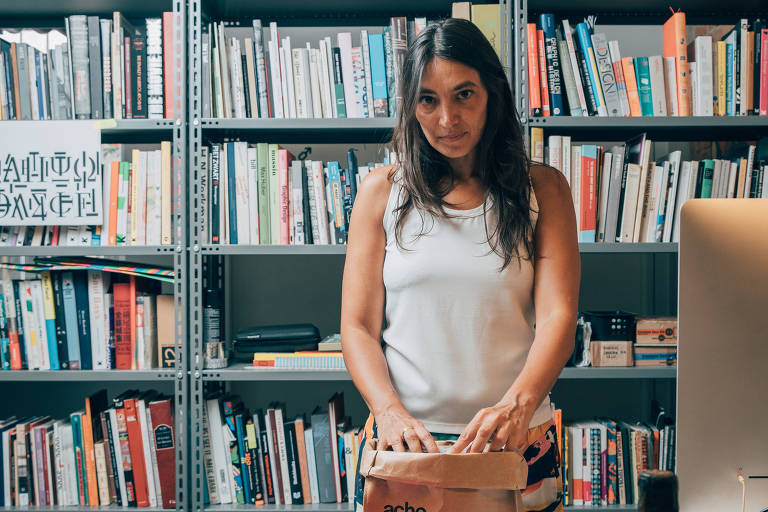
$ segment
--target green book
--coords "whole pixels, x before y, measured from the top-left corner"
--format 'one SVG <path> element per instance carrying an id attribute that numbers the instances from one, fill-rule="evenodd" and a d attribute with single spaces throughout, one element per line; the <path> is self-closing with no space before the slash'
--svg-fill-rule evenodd
<path id="1" fill-rule="evenodd" d="M 650 74 L 648 57 L 634 57 L 634 64 L 638 92 L 641 108 L 642 116 L 653 116 L 653 109 L 650 79 Z"/>
<path id="2" fill-rule="evenodd" d="M 346 111 L 344 91 L 342 73 L 340 49 L 337 47 L 332 48 L 333 68 L 334 94 L 337 108 L 337 118 L 347 118 Z"/>
<path id="3" fill-rule="evenodd" d="M 711 198 L 713 178 L 714 169 L 715 165 L 714 160 L 710 159 L 704 159 L 704 172 L 702 181 L 701 194 L 701 198 Z"/>
<path id="4" fill-rule="evenodd" d="M 259 223 L 259 239 L 261 244 L 267 244 L 271 243 L 270 227 L 270 205 L 269 201 L 270 195 L 269 182 L 270 178 L 269 165 L 269 145 L 266 143 L 257 143 L 257 149 L 258 181 L 257 179 L 258 199 Z"/>

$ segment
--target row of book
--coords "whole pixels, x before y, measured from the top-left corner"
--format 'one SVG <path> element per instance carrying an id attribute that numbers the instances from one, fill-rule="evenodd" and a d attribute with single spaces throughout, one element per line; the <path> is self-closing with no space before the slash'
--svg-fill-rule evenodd
<path id="1" fill-rule="evenodd" d="M 173 367 L 175 359 L 173 331 L 173 296 L 160 294 L 159 281 L 114 273 L 80 269 L 59 271 L 41 271 L 39 279 L 0 279 L 0 360 L 3 370 L 75 370 L 146 369 L 158 367 Z"/>
<path id="2" fill-rule="evenodd" d="M 7 35 L 0 42 L 0 120 L 50 120 L 73 119 L 158 119 L 174 117 L 173 31 L 174 21 L 172 12 L 164 12 L 161 17 L 146 18 L 134 26 L 120 12 L 114 11 L 112 19 L 95 16 L 72 15 L 65 18 L 65 36 L 57 29 L 42 37 L 30 30 Z"/>
<path id="3" fill-rule="evenodd" d="M 227 142 L 203 147 L 201 164 L 201 214 L 205 221 L 201 237 L 213 244 L 296 244 L 346 244 L 349 219 L 359 183 L 371 169 L 388 164 L 390 152 L 385 152 L 385 162 L 358 166 L 355 148 L 347 151 L 347 165 L 345 169 L 336 161 L 324 162 L 315 160 L 296 159 L 289 151 L 275 144 L 238 142 Z"/>
<path id="4" fill-rule="evenodd" d="M 161 141 L 158 149 L 137 149 L 126 144 L 114 143 L 101 145 L 103 220 L 102 225 L 71 226 L 0 226 L 0 246 L 102 246 L 141 245 L 169 245 L 173 243 L 172 222 L 172 208 L 174 193 L 172 186 L 171 159 L 171 142 Z"/>
<path id="5" fill-rule="evenodd" d="M 241 38 L 232 36 L 224 22 L 208 24 L 202 35 L 202 109 L 204 117 L 233 118 L 354 118 L 395 117 L 397 105 L 398 85 L 408 44 L 429 23 L 424 16 L 409 20 L 405 17 L 393 17 L 381 31 L 339 32 L 333 40 L 330 35 L 320 39 L 316 49 L 308 41 L 305 46 L 295 46 L 290 36 L 280 37 L 276 21 L 263 28 L 261 19 L 252 20 L 252 36 Z M 500 4 L 473 5 L 469 2 L 457 2 L 453 4 L 453 17 L 461 17 L 474 22 L 484 33 L 500 54 L 499 24 Z"/>
<path id="6" fill-rule="evenodd" d="M 126 506 L 175 508 L 176 500 L 175 477 L 175 426 L 172 400 L 153 391 L 141 393 L 131 390 L 114 397 L 110 403 L 106 391 L 102 390 L 85 399 L 85 407 L 63 419 L 56 419 L 49 416 L 11 417 L 0 422 L 0 506 L 26 508 L 30 506 L 106 506 L 112 504 Z"/>
<path id="7" fill-rule="evenodd" d="M 622 57 L 618 40 L 608 40 L 606 34 L 597 30 L 594 16 L 589 17 L 572 29 L 566 18 L 556 27 L 554 14 L 541 14 L 537 22 L 527 24 L 528 82 L 530 116 L 683 116 L 768 115 L 768 25 L 763 21 L 742 19 L 734 26 L 686 26 L 685 12 L 677 11 L 663 24 L 663 55 Z"/>
<path id="8" fill-rule="evenodd" d="M 352 427 L 350 419 L 345 417 L 343 393 L 335 393 L 328 402 L 327 409 L 318 407 L 311 413 L 311 423 L 307 425 L 302 414 L 288 420 L 283 403 L 271 403 L 267 409 L 258 409 L 251 414 L 234 396 L 213 396 L 206 400 L 203 422 L 203 453 L 205 472 L 205 502 L 212 504 L 264 504 L 293 505 L 327 503 L 340 503 L 350 501 L 354 494 L 354 477 L 360 446 L 358 430 Z"/>
<path id="9" fill-rule="evenodd" d="M 561 171 L 569 182 L 572 191 L 580 242 L 679 242 L 679 212 L 686 200 L 694 198 L 768 198 L 768 187 L 763 185 L 768 164 L 768 153 L 762 140 L 755 145 L 750 144 L 745 155 L 730 159 L 681 160 L 682 150 L 677 150 L 652 160 L 652 142 L 644 133 L 610 149 L 593 144 L 573 145 L 569 136 L 548 136 L 545 149 L 543 129 L 533 127 L 531 143 L 533 160 L 547 163 Z"/>
<path id="10" fill-rule="evenodd" d="M 564 505 L 597 506 L 639 504 L 638 476 L 645 470 L 655 469 L 675 472 L 675 424 L 669 424 L 658 427 L 640 422 L 634 424 L 608 419 L 602 419 L 591 422 L 581 422 L 563 425 L 560 440 Z"/>

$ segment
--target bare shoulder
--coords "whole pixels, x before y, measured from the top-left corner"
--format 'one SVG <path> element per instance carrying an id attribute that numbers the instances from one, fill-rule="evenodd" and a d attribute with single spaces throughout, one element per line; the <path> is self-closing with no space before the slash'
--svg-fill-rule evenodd
<path id="1" fill-rule="evenodd" d="M 571 196 L 568 183 L 563 174 L 556 169 L 547 165 L 535 164 L 530 166 L 530 175 L 537 201 L 541 204 L 553 203 Z"/>
<path id="2" fill-rule="evenodd" d="M 385 209 L 393 181 L 394 165 L 388 165 L 371 170 L 361 182 L 358 188 L 355 203 L 356 205 L 360 204 L 360 208 L 375 215 L 381 219 Z"/>

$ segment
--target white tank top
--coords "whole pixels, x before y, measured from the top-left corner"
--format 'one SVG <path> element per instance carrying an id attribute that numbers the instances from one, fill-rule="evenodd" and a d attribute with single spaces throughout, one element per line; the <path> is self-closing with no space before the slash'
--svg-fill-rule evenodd
<path id="1" fill-rule="evenodd" d="M 497 404 L 522 370 L 534 338 L 533 266 L 531 261 L 513 259 L 501 273 L 502 258 L 492 251 L 488 242 L 483 213 L 485 204 L 469 210 L 444 209 L 457 218 L 433 218 L 429 214 L 411 209 L 402 230 L 403 251 L 398 247 L 395 238 L 395 209 L 401 202 L 401 188 L 395 176 L 383 218 L 386 240 L 383 280 L 386 291 L 385 315 L 386 326 L 382 333 L 391 381 L 406 410 L 432 432 L 459 434 L 480 409 Z M 535 411 L 530 427 L 545 423 L 552 416 L 548 396 Z M 495 217 L 490 194 L 487 199 L 488 232 L 493 233 Z M 533 210 L 539 211 L 532 188 L 531 203 Z M 426 234 L 417 239 L 413 238 L 422 230 L 422 216 Z M 532 219 L 535 225 L 537 214 L 532 212 Z"/>

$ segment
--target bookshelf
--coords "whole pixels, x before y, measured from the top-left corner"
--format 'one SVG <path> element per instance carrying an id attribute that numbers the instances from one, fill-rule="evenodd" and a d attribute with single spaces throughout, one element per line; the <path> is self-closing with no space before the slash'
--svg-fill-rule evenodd
<path id="1" fill-rule="evenodd" d="M 179 0 L 150 1 L 146 0 L 80 0 L 73 2 L 43 0 L 27 4 L 4 2 L 0 6 L 1 29 L 63 29 L 65 17 L 75 14 L 93 15 L 111 19 L 113 11 L 119 11 L 130 21 L 158 15 L 163 11 L 172 12 L 174 48 L 171 69 L 178 88 L 171 101 L 176 117 L 160 119 L 92 119 L 93 128 L 101 130 L 101 143 L 158 144 L 162 141 L 171 141 L 171 183 L 173 194 L 171 209 L 172 245 L 110 246 L 0 247 L 0 260 L 29 263 L 37 256 L 55 257 L 78 256 L 103 257 L 172 267 L 176 275 L 173 283 L 163 285 L 164 293 L 173 293 L 173 337 L 175 357 L 173 367 L 142 370 L 70 370 L 48 371 L 25 370 L 0 372 L 0 392 L 7 397 L 17 397 L 21 400 L 5 399 L 1 407 L 3 418 L 16 415 L 49 414 L 56 419 L 83 407 L 83 399 L 101 388 L 106 388 L 110 399 L 125 390 L 135 388 L 142 390 L 156 389 L 171 397 L 174 411 L 176 510 L 188 510 L 188 423 L 186 409 L 188 402 L 187 281 L 187 138 L 186 91 L 186 2 Z M 53 511 L 119 510 L 123 507 L 113 505 L 104 507 L 80 506 L 43 506 L 34 508 Z M 34 121 L 55 126 L 58 120 Z M 21 510 L 16 507 L 0 507 L 6 511 Z M 145 510 L 159 512 L 162 508 L 152 507 Z M 0 121 L 7 125 L 16 121 Z"/>

